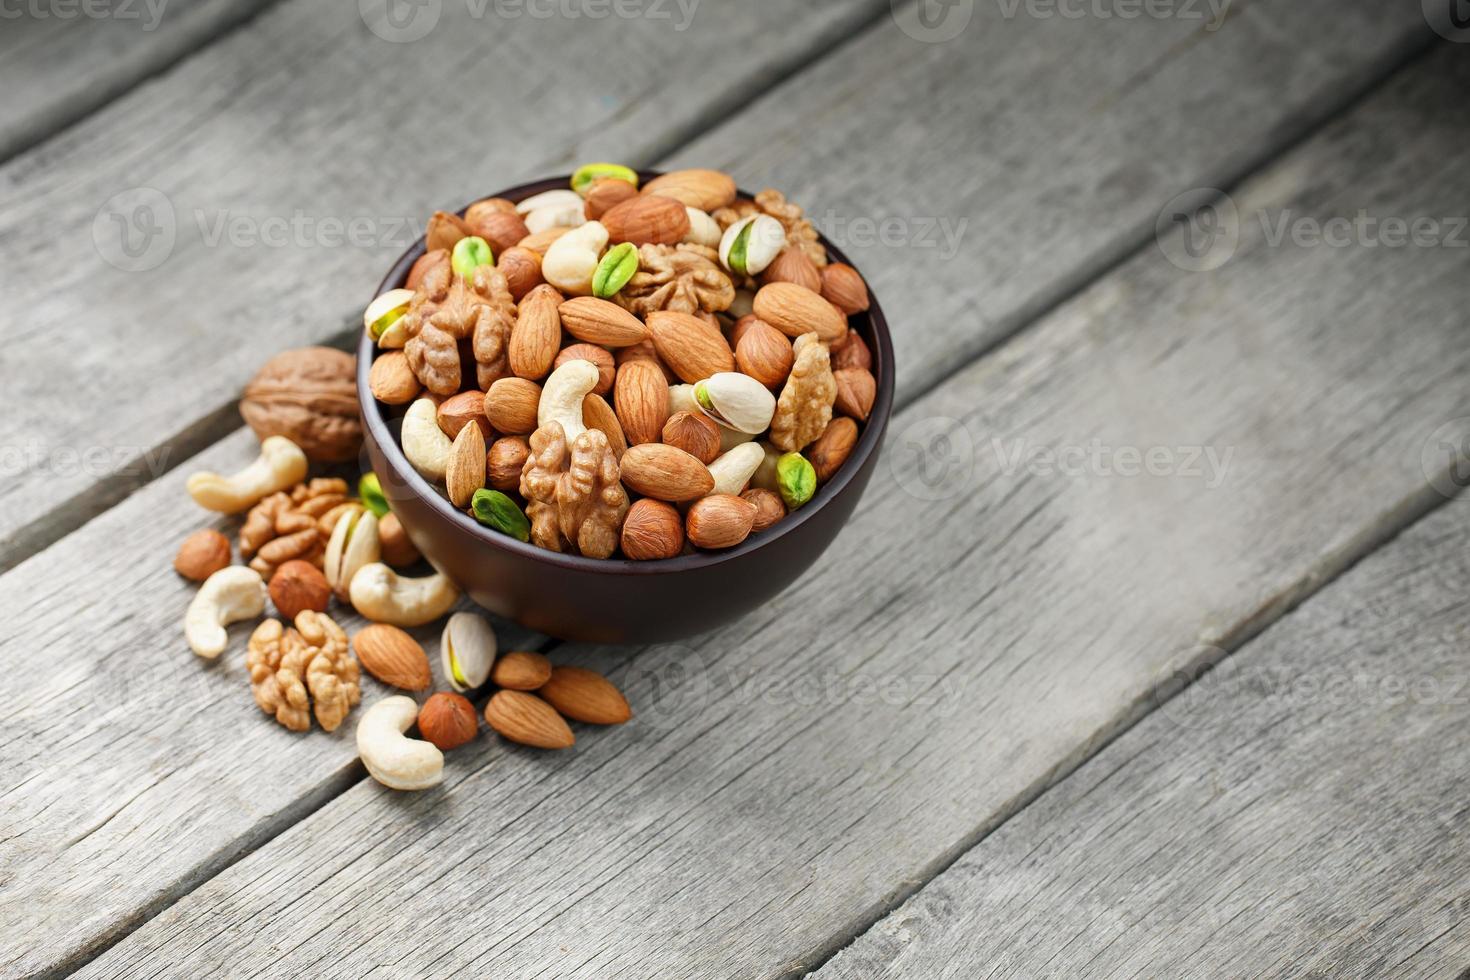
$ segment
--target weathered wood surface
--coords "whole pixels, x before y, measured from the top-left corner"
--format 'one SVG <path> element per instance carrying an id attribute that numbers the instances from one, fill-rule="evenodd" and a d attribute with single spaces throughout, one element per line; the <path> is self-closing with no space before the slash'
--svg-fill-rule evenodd
<path id="1" fill-rule="evenodd" d="M 815 571 L 763 612 L 677 649 L 564 651 L 566 656 L 615 671 L 641 713 L 631 726 L 586 736 L 572 754 L 545 756 L 486 740 L 464 749 L 444 787 L 408 798 L 362 782 L 172 906 L 82 970 L 84 976 L 148 975 L 164 967 L 194 976 L 272 970 L 319 975 L 564 975 L 793 976 L 818 964 L 1147 710 L 1154 686 L 1207 657 L 1211 645 L 1234 647 L 1433 504 L 1441 462 L 1422 456 L 1441 422 L 1470 414 L 1470 344 L 1462 318 L 1467 252 L 1452 248 L 1304 248 L 1268 245 L 1257 223 L 1246 220 L 1234 260 L 1212 273 L 1183 273 L 1151 248 L 907 410 L 896 421 L 888 458 L 857 518 Z M 1241 213 L 1453 215 L 1470 184 L 1454 153 L 1466 125 L 1467 61 L 1445 49 L 1235 193 Z M 1024 461 L 1028 448 L 1136 450 L 1157 472 L 1129 475 L 1097 462 L 1075 473 Z M 947 466 L 916 477 L 921 453 Z"/>
<path id="2" fill-rule="evenodd" d="M 111 0 L 86 4 L 19 0 L 6 6 L 0 38 L 0 75 L 4 80 L 5 99 L 0 100 L 0 161 L 69 125 L 141 81 L 247 20 L 271 0 Z"/>
<path id="3" fill-rule="evenodd" d="M 1373 79 L 1427 33 L 1417 10 L 1367 0 L 1254 3 L 1213 33 L 1191 20 L 996 19 L 997 4 L 975 4 L 975 23 L 944 45 L 917 42 L 885 15 L 862 39 L 822 59 L 827 42 L 888 3 L 702 5 L 683 34 L 664 21 L 569 20 L 450 23 L 465 8 L 448 2 L 436 31 L 415 44 L 389 45 L 366 32 L 352 8 L 294 1 L 0 174 L 8 206 L 0 232 L 26 237 L 12 279 L 23 286 L 21 335 L 55 341 L 6 347 L 14 410 L 0 418 L 0 441 L 37 449 L 0 489 L 0 569 L 39 547 L 236 424 L 228 399 L 270 353 L 350 328 L 379 274 L 433 208 L 596 156 L 651 162 L 726 109 L 747 108 L 678 159 L 727 166 L 750 186 L 770 182 L 810 205 L 820 224 L 855 252 L 888 302 L 898 335 L 901 392 L 912 395 L 1136 246 L 1165 199 L 1192 185 L 1217 183 L 1278 148 Z M 144 272 L 122 272 L 92 253 L 59 255 L 57 242 L 86 240 L 100 206 L 123 189 L 116 172 L 164 192 L 177 218 L 178 238 L 165 262 Z M 464 114 L 426 110 L 426 91 L 485 86 L 486 124 L 466 126 Z M 94 418 L 64 410 L 76 389 L 135 391 L 147 391 Z M 318 246 L 325 220 L 365 218 L 372 247 Z M 287 246 L 209 244 L 223 220 L 242 220 L 243 241 L 283 232 Z M 534 127 L 505 134 L 494 122 L 502 107 L 534 113 Z M 379 69 L 384 58 L 415 58 L 419 88 Z M 815 65 L 749 106 L 786 64 Z M 863 249 L 864 237 L 890 234 L 887 219 L 898 219 L 900 246 Z M 102 151 L 130 166 L 103 175 L 84 165 Z M 469 64 L 496 66 L 483 83 L 468 81 Z M 636 60 L 603 58 L 610 46 L 641 52 Z M 99 297 L 106 297 L 107 330 L 95 329 Z M 71 453 L 89 451 L 93 466 L 70 465 Z M 301 213 L 302 232 L 278 227 Z"/>
<path id="4" fill-rule="evenodd" d="M 288 0 L 233 34 L 0 170 L 0 238 L 5 238 L 13 316 L 0 362 L 8 387 L 0 429 L 8 476 L 0 485 L 0 569 L 9 566 L 239 425 L 229 402 L 267 355 L 339 334 L 356 323 L 382 272 L 416 238 L 431 211 L 593 158 L 653 159 L 888 7 L 886 0 L 841 0 L 831 3 L 696 4 L 687 23 L 677 2 L 634 4 L 641 18 L 532 17 L 528 6 L 451 2 L 398 10 L 440 10 L 437 26 L 419 41 L 392 44 L 368 30 L 356 4 Z M 77 413 L 76 392 L 109 392 L 109 411 Z M 138 255 L 123 252 L 122 226 Z"/>
<path id="5" fill-rule="evenodd" d="M 1470 547 L 1466 504 L 1445 506 L 1359 565 L 1140 724 L 990 837 L 814 975 L 817 980 L 934 980 L 965 977 L 1460 977 L 1470 959 L 1470 845 L 1463 811 L 1470 786 L 1463 762 L 1470 750 L 1465 654 Z"/>
<path id="6" fill-rule="evenodd" d="M 182 636 L 182 616 L 194 590 L 169 567 L 173 546 L 194 528 L 217 525 L 234 539 L 239 520 L 216 519 L 193 504 L 182 487 L 188 473 L 200 467 L 228 473 L 245 464 L 259 450 L 251 432 L 242 430 L 4 576 L 5 615 L 19 626 L 0 637 L 0 675 L 5 678 L 8 724 L 0 749 L 0 903 L 6 910 L 0 929 L 0 977 L 65 969 L 365 776 L 355 757 L 354 716 L 334 733 L 292 734 L 262 715 L 253 702 L 243 655 L 250 624 L 233 627 L 231 650 L 211 665 L 192 655 Z M 437 689 L 449 689 L 438 665 L 438 626 L 412 631 L 430 653 Z M 543 642 L 512 624 L 496 624 L 506 650 Z M 364 674 L 364 702 L 394 693 Z M 364 624 L 356 615 L 333 614 L 349 633 Z"/>

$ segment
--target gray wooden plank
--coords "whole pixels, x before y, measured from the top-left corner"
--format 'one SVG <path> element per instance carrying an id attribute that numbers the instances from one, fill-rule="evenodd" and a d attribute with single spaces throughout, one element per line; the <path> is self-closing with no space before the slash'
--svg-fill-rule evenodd
<path id="1" fill-rule="evenodd" d="M 67 969 L 230 862 L 366 776 L 356 760 L 353 717 L 334 733 L 293 734 L 262 715 L 253 701 L 243 655 L 251 624 L 232 627 L 232 649 L 211 665 L 194 656 L 183 640 L 182 616 L 195 588 L 171 570 L 172 548 L 195 528 L 215 525 L 234 539 L 240 520 L 216 519 L 190 502 L 182 484 L 196 468 L 232 473 L 259 451 L 252 433 L 243 429 L 5 576 L 5 615 L 24 626 L 0 636 L 0 672 L 6 679 L 10 724 L 0 746 L 0 903 L 7 909 L 0 930 L 0 974 L 12 976 Z M 534 649 L 545 640 L 507 622 L 495 624 L 505 649 Z M 437 689 L 449 689 L 437 662 L 439 625 L 412 631 L 430 653 Z M 362 686 L 365 703 L 395 692 L 364 674 Z M 365 623 L 349 610 L 334 607 L 333 616 L 350 634 Z"/>
<path id="2" fill-rule="evenodd" d="M 1461 323 L 1468 255 L 1462 248 L 1276 247 L 1247 219 L 1233 260 L 1211 273 L 1185 273 L 1149 248 L 1023 334 L 916 402 L 895 421 L 889 458 L 853 523 L 815 570 L 759 614 L 682 646 L 567 653 L 617 676 L 639 713 L 631 725 L 587 739 L 570 755 L 542 756 L 487 742 L 437 791 L 408 798 L 361 783 L 163 912 L 82 970 L 82 976 L 146 976 L 166 965 L 194 976 L 273 969 L 331 977 L 383 970 L 404 975 L 793 976 L 817 964 L 1147 710 L 1151 689 L 1216 646 L 1234 647 L 1430 506 L 1449 461 L 1436 455 L 1442 423 L 1470 415 L 1470 342 Z M 1462 93 L 1470 63 L 1445 49 L 1234 193 L 1241 214 L 1452 216 L 1470 185 L 1453 152 L 1467 121 Z M 1129 448 L 1156 462 L 1147 474 L 1092 464 L 1075 473 L 1007 459 L 1028 448 Z M 924 452 L 950 468 L 915 473 Z"/>
<path id="3" fill-rule="evenodd" d="M 338 335 L 356 322 L 385 268 L 419 233 L 430 212 L 599 157 L 650 160 L 795 67 L 819 58 L 847 33 L 889 8 L 885 0 L 844 0 L 816 5 L 790 0 L 753 4 L 603 3 L 599 9 L 641 12 L 639 17 L 533 16 L 541 4 L 449 3 L 395 9 L 440 12 L 431 33 L 415 42 L 393 43 L 373 34 L 355 4 L 286 0 L 231 36 L 118 100 L 91 118 L 0 168 L 0 239 L 7 240 L 7 281 L 18 286 L 0 364 L 8 381 L 0 432 L 8 478 L 0 484 L 0 570 L 38 549 L 171 465 L 203 448 L 238 424 L 230 400 L 261 362 L 278 350 Z M 80 390 L 125 392 L 107 413 L 77 413 L 71 395 Z M 136 255 L 123 251 L 122 227 L 127 227 Z"/>
<path id="4" fill-rule="evenodd" d="M 816 980 L 964 977 L 1460 977 L 1470 956 L 1470 849 L 1464 817 L 1470 786 L 1463 763 L 1470 748 L 1465 659 L 1470 543 L 1466 504 L 1457 502 L 1430 516 L 1324 590 L 1066 779 L 814 974 Z"/>
<path id="5" fill-rule="evenodd" d="M 490 29 L 450 3 L 434 33 L 413 45 L 377 44 L 349 9 L 294 1 L 260 19 L 257 28 L 147 87 L 71 137 L 0 173 L 0 232 L 27 242 L 14 281 L 37 286 L 16 302 L 29 310 L 19 333 L 86 342 L 12 346 L 5 355 L 21 381 L 0 424 L 0 442 L 38 448 L 0 488 L 0 570 L 80 523 L 97 504 L 154 476 L 147 458 L 182 459 L 233 424 L 228 398 L 270 352 L 348 327 L 397 247 L 315 247 L 321 218 L 367 218 L 371 236 L 394 237 L 400 222 L 526 176 L 596 157 L 654 161 L 698 121 L 730 111 L 730 123 L 677 158 L 726 166 L 752 187 L 770 181 L 806 203 L 838 241 L 854 248 L 900 325 L 900 394 L 907 399 L 1119 258 L 1151 227 L 1160 200 L 1187 186 L 1223 182 L 1344 102 L 1429 34 L 1417 9 L 1380 3 L 1254 2 L 1212 33 L 1195 20 L 1005 19 L 1002 4 L 978 4 L 969 29 L 948 44 L 922 44 L 887 17 L 826 63 L 816 56 L 826 42 L 887 3 L 702 5 L 683 34 L 661 21 L 513 20 Z M 127 274 L 90 253 L 59 262 L 56 241 L 86 240 L 100 207 L 129 185 L 148 185 L 167 195 L 180 227 L 171 255 L 157 268 Z M 423 90 L 462 77 L 473 59 L 496 66 L 490 105 L 531 108 L 536 138 L 501 139 L 448 113 L 424 112 Z M 248 242 L 258 223 L 300 213 L 307 221 L 302 247 L 207 245 L 222 218 L 244 218 Z M 76 387 L 131 387 L 146 377 L 148 394 L 98 419 L 63 410 Z M 423 84 L 416 89 L 380 67 L 409 49 Z M 96 174 L 83 164 L 106 148 L 128 177 Z M 579 46 L 640 51 L 638 59 L 576 58 Z M 99 473 L 55 462 L 89 450 L 105 464 Z M 758 100 L 787 63 L 814 67 Z M 897 220 L 899 245 L 862 246 Z M 559 51 L 556 86 L 544 86 L 549 51 Z M 429 151 L 393 152 L 405 131 Z M 90 329 L 99 305 L 110 309 L 107 331 Z M 904 29 L 915 31 L 913 5 L 900 5 Z M 303 93 L 333 108 L 298 110 Z M 922 330 L 908 312 L 932 311 Z"/>
<path id="6" fill-rule="evenodd" d="M 7 4 L 0 40 L 0 81 L 7 96 L 0 104 L 0 161 L 85 116 L 132 86 L 244 22 L 272 0 L 111 0 L 91 3 L 33 2 Z"/>

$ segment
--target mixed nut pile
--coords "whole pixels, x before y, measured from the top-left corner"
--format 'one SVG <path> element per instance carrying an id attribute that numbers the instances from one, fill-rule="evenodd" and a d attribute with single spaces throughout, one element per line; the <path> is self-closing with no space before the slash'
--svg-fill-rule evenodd
<path id="1" fill-rule="evenodd" d="M 403 407 L 400 439 L 405 455 L 417 471 L 481 524 L 549 550 L 597 558 L 666 559 L 697 549 L 732 548 L 805 504 L 845 463 L 873 406 L 877 388 L 869 348 L 847 320 L 870 306 L 866 284 L 852 267 L 830 261 L 804 211 L 772 189 L 742 200 L 730 175 L 708 169 L 665 173 L 642 186 L 631 168 L 593 163 L 576 171 L 569 186 L 515 202 L 494 197 L 471 205 L 463 217 L 438 211 L 427 224 L 427 251 L 412 267 L 405 287 L 378 296 L 364 313 L 365 326 L 381 351 L 371 367 L 370 390 L 382 404 Z"/>
<path id="2" fill-rule="evenodd" d="M 478 712 L 465 693 L 494 689 L 483 714 L 490 728 L 511 741 L 546 749 L 570 748 L 576 740 L 568 721 L 618 725 L 632 717 L 628 703 L 615 686 L 594 671 L 552 663 L 540 652 L 499 650 L 492 624 L 474 612 L 451 612 L 461 593 L 443 573 L 408 575 L 423 560 L 384 498 L 374 473 L 362 476 L 354 497 L 345 478 L 309 476 L 310 463 L 349 458 L 362 433 L 344 417 L 336 422 L 317 391 L 351 383 L 352 358 L 315 347 L 274 358 L 247 391 L 241 409 L 262 437 L 260 458 L 234 476 L 195 472 L 188 481 L 189 494 L 201 505 L 217 512 L 245 515 L 237 537 L 241 564 L 233 564 L 232 542 L 217 529 L 199 530 L 183 541 L 173 566 L 184 578 L 202 583 L 184 618 L 186 640 L 197 655 L 214 661 L 228 648 L 227 624 L 263 617 L 269 600 L 280 618 L 264 618 L 249 637 L 245 664 L 254 699 L 260 710 L 291 731 L 309 732 L 313 720 L 329 733 L 339 727 L 362 698 L 361 668 L 386 686 L 421 693 L 433 687 L 433 675 L 425 648 L 406 631 L 448 616 L 439 641 L 442 673 L 453 690 L 432 693 L 421 706 L 410 696 L 388 696 L 365 711 L 356 730 L 359 755 L 370 774 L 385 786 L 405 790 L 429 788 L 443 779 L 443 752 L 468 743 L 479 735 Z M 373 622 L 350 637 L 327 612 L 335 600 Z M 313 446 L 311 454 L 282 433 L 283 429 Z M 301 433 L 333 431 L 316 442 Z M 404 734 L 416 723 L 422 740 Z M 266 389 L 274 407 L 259 400 Z M 346 376 L 332 377 L 333 362 Z M 321 385 L 300 385 L 309 376 Z"/>

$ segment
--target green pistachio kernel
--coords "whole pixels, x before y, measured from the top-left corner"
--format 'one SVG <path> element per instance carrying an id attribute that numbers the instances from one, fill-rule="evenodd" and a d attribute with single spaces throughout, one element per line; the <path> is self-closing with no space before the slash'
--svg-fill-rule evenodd
<path id="1" fill-rule="evenodd" d="M 453 680 L 460 688 L 467 688 L 472 687 L 465 678 L 461 670 L 458 659 L 454 653 L 451 645 L 448 654 L 450 668 Z"/>
<path id="2" fill-rule="evenodd" d="M 730 269 L 740 275 L 747 275 L 747 259 L 748 249 L 755 222 L 752 221 L 746 224 L 737 235 L 731 246 L 728 257 L 728 264 Z"/>
<path id="3" fill-rule="evenodd" d="M 813 465 L 800 454 L 795 452 L 782 455 L 777 462 L 777 478 L 780 495 L 789 509 L 794 511 L 808 502 L 812 497 L 816 488 L 816 475 Z"/>
<path id="4" fill-rule="evenodd" d="M 593 292 L 596 297 L 603 299 L 609 299 L 615 295 L 628 283 L 639 268 L 639 256 L 637 246 L 629 242 L 624 242 L 609 250 L 603 257 L 596 268 L 593 279 Z"/>
<path id="5" fill-rule="evenodd" d="M 399 307 L 390 311 L 375 321 L 371 327 L 371 335 L 375 341 L 380 339 L 386 330 L 406 313 L 408 307 Z"/>
<path id="6" fill-rule="evenodd" d="M 362 476 L 359 483 L 358 491 L 362 504 L 380 519 L 389 512 L 390 508 L 385 496 L 382 491 L 379 479 L 375 473 L 369 472 Z"/>
<path id="7" fill-rule="evenodd" d="M 600 179 L 621 179 L 637 187 L 639 182 L 637 173 L 626 166 L 609 163 L 591 163 L 581 167 L 572 175 L 571 188 L 579 194 L 585 195 L 591 184 Z"/>
<path id="8" fill-rule="evenodd" d="M 510 497 L 499 491 L 480 489 L 472 496 L 471 507 L 477 520 L 495 530 L 524 542 L 530 541 L 530 523 L 522 511 Z"/>
<path id="9" fill-rule="evenodd" d="M 709 412 L 713 413 L 715 410 L 704 381 L 700 381 L 695 384 L 694 389 L 694 395 L 696 400 L 700 407 Z"/>
<path id="10" fill-rule="evenodd" d="M 470 236 L 460 240 L 454 247 L 451 258 L 453 271 L 467 280 L 472 279 L 475 270 L 481 266 L 494 264 L 492 249 L 484 238 L 477 236 Z"/>

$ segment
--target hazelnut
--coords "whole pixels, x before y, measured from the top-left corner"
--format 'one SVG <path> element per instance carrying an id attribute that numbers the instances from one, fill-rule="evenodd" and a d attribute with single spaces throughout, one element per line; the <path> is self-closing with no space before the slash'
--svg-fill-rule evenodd
<path id="1" fill-rule="evenodd" d="M 477 423 L 485 440 L 493 439 L 494 434 L 488 419 L 484 414 L 484 393 L 476 389 L 457 394 L 447 399 L 439 405 L 436 416 L 439 427 L 452 439 L 456 438 L 464 427 L 471 422 Z"/>
<path id="2" fill-rule="evenodd" d="M 419 711 L 417 724 L 422 737 L 443 751 L 451 750 L 472 741 L 478 734 L 478 720 L 477 713 L 472 703 L 460 694 L 440 691 L 430 696 Z"/>
<path id="3" fill-rule="evenodd" d="M 203 529 L 193 533 L 182 542 L 174 562 L 175 571 L 186 579 L 202 582 L 215 572 L 228 566 L 231 561 L 231 547 L 228 539 L 217 530 Z"/>
<path id="4" fill-rule="evenodd" d="M 876 396 L 876 380 L 870 371 L 858 368 L 846 368 L 833 372 L 837 388 L 834 406 L 835 412 L 860 420 L 867 420 Z"/>
<path id="5" fill-rule="evenodd" d="M 689 541 L 697 547 L 708 549 L 720 549 L 733 547 L 744 541 L 752 531 L 758 510 L 757 505 L 740 497 L 728 494 L 712 494 L 696 501 L 689 509 L 686 519 L 686 531 Z"/>
<path id="6" fill-rule="evenodd" d="M 685 536 L 683 522 L 677 509 L 670 504 L 650 499 L 643 499 L 634 503 L 626 515 L 621 534 L 622 551 L 627 558 L 634 560 L 650 560 L 671 558 L 680 554 L 683 549 Z"/>
<path id="7" fill-rule="evenodd" d="M 416 260 L 410 270 L 405 282 L 405 288 L 416 289 L 429 270 L 441 262 L 450 262 L 449 250 L 445 249 L 434 249 L 428 251 Z"/>
<path id="8" fill-rule="evenodd" d="M 544 281 L 541 272 L 541 258 L 537 253 L 523 247 L 511 247 L 498 257 L 497 267 L 505 276 L 513 298 L 517 303 L 535 287 Z"/>
<path id="9" fill-rule="evenodd" d="M 467 211 L 466 220 L 473 233 L 484 239 L 490 246 L 495 256 L 501 256 L 530 233 L 522 217 L 513 211 L 508 212 L 488 207 L 496 198 L 489 201 L 479 202 Z"/>
<path id="10" fill-rule="evenodd" d="M 391 511 L 379 520 L 378 530 L 381 561 L 393 567 L 403 568 L 414 564 L 420 560 L 421 554 L 408 537 L 398 516 Z"/>
<path id="11" fill-rule="evenodd" d="M 518 493 L 523 467 L 531 452 L 527 439 L 521 436 L 507 436 L 494 441 L 487 455 L 487 481 L 489 486 L 504 493 Z"/>
<path id="12" fill-rule="evenodd" d="M 326 612 L 331 594 L 331 589 L 322 571 L 308 561 L 293 559 L 282 564 L 271 578 L 269 585 L 269 595 L 276 608 L 284 619 L 292 622 L 300 612 L 308 609 L 318 612 Z"/>
<path id="13" fill-rule="evenodd" d="M 735 349 L 735 360 L 739 370 L 765 385 L 772 388 L 783 383 L 790 374 L 794 361 L 794 350 L 789 338 L 765 322 L 752 317 L 740 334 Z"/>
<path id="14" fill-rule="evenodd" d="M 757 507 L 757 512 L 752 528 L 752 533 L 766 530 L 786 516 L 787 511 L 784 503 L 778 494 L 770 490 L 757 488 L 744 491 L 740 496 Z"/>
<path id="15" fill-rule="evenodd" d="M 669 417 L 662 430 L 662 443 L 684 450 L 708 466 L 720 455 L 721 437 L 718 427 L 712 420 L 702 414 L 680 411 Z"/>
<path id="16" fill-rule="evenodd" d="M 833 344 L 831 348 L 831 366 L 833 371 L 854 368 L 871 371 L 872 363 L 871 352 L 860 334 L 850 329 L 843 339 Z"/>
<path id="17" fill-rule="evenodd" d="M 585 194 L 584 211 L 587 220 L 599 220 L 609 209 L 622 202 L 638 196 L 638 188 L 628 181 L 616 178 L 603 178 L 592 183 Z"/>
<path id="18" fill-rule="evenodd" d="M 616 368 L 613 356 L 607 349 L 588 343 L 577 343 L 564 348 L 557 356 L 553 365 L 553 369 L 560 367 L 568 361 L 580 359 L 589 361 L 597 367 L 599 377 L 598 382 L 592 393 L 603 397 L 611 391 L 615 380 Z"/>

